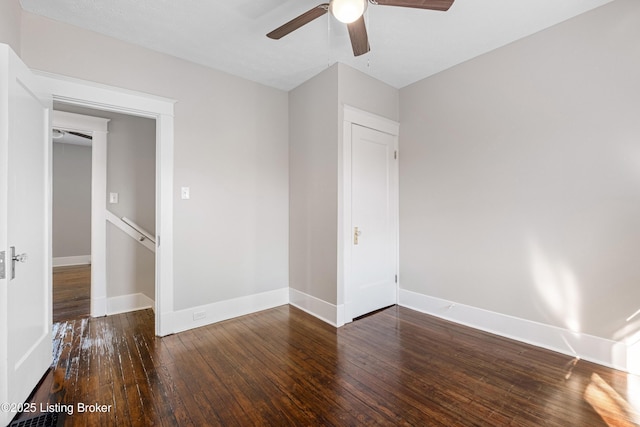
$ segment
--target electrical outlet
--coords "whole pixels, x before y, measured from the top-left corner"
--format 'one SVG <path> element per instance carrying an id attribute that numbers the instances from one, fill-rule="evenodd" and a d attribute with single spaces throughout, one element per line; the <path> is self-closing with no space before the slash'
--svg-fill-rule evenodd
<path id="1" fill-rule="evenodd" d="M 194 321 L 204 319 L 206 316 L 206 312 L 204 311 L 200 311 L 198 312 L 194 312 L 193 315 L 193 319 Z"/>

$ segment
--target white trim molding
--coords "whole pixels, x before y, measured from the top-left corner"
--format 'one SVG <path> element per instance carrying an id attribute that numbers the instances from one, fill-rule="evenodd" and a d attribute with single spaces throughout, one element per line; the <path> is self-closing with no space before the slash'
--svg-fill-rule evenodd
<path id="1" fill-rule="evenodd" d="M 104 313 L 100 316 L 105 316 L 107 313 L 107 297 L 103 296 L 95 297 L 92 295 L 90 301 L 90 311 L 93 317 L 100 317 L 93 314 L 94 313 Z"/>
<path id="2" fill-rule="evenodd" d="M 343 121 L 351 123 L 354 123 L 392 135 L 397 136 L 399 135 L 400 127 L 399 123 L 384 117 L 362 110 L 356 108 L 345 104 L 343 107 Z"/>
<path id="3" fill-rule="evenodd" d="M 76 105 L 91 107 L 97 109 L 153 118 L 159 115 L 168 115 L 173 116 L 173 108 L 176 101 L 171 99 L 140 92 L 125 89 L 39 70 L 31 70 L 35 75 L 41 78 L 49 92 L 53 94 L 54 101 L 59 101 Z"/>
<path id="4" fill-rule="evenodd" d="M 313 316 L 333 326 L 338 327 L 344 325 L 344 305 L 335 305 L 305 293 L 293 288 L 289 288 L 289 304 L 304 311 Z"/>
<path id="5" fill-rule="evenodd" d="M 207 325 L 280 306 L 288 304 L 289 300 L 289 288 L 285 287 L 279 289 L 241 297 L 226 300 L 204 305 L 176 311 L 172 313 L 173 332 L 176 333 Z"/>
<path id="6" fill-rule="evenodd" d="M 400 288 L 399 295 L 399 305 L 408 308 L 460 324 L 501 336 L 613 368 L 636 374 L 640 373 L 640 366 L 634 362 L 634 354 L 638 353 L 638 349 L 631 345 L 582 333 L 578 333 L 562 328 L 511 316 L 434 297 L 406 290 Z"/>
<path id="7" fill-rule="evenodd" d="M 55 267 L 71 266 L 84 265 L 91 265 L 91 255 L 81 255 L 79 256 L 55 257 L 52 260 L 52 266 Z"/>
<path id="8" fill-rule="evenodd" d="M 141 293 L 134 293 L 136 294 L 131 294 L 112 297 L 108 297 L 106 303 L 106 314 L 110 315 L 140 310 L 154 307 L 156 301 Z"/>

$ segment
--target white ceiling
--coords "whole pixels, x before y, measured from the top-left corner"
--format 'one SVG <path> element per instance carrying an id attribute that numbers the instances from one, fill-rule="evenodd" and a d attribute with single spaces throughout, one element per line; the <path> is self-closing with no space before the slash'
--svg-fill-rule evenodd
<path id="1" fill-rule="evenodd" d="M 607 3 L 613 0 L 456 0 L 448 12 L 370 5 L 365 15 L 371 48 L 371 52 L 357 58 L 353 57 L 346 27 L 327 14 L 280 40 L 270 40 L 265 34 L 324 1 L 317 0 L 19 0 L 24 10 L 81 27 L 284 90 L 290 90 L 336 62 L 345 63 L 397 88 L 402 87 L 472 58 Z"/>

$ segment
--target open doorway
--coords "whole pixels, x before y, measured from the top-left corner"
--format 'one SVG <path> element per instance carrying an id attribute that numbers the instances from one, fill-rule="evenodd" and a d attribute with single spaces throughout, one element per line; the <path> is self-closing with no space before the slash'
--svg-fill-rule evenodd
<path id="1" fill-rule="evenodd" d="M 62 250 L 66 234 L 74 233 L 73 239 L 79 240 L 86 227 L 84 215 L 87 210 L 69 209 L 69 201 L 76 197 L 78 191 L 73 189 L 77 184 L 66 182 L 67 188 L 62 188 L 62 183 L 55 181 L 58 176 L 73 175 L 64 180 L 84 179 L 71 171 L 74 165 L 64 163 L 64 155 L 77 150 L 71 148 L 53 153 L 53 246 L 62 248 L 58 252 L 54 249 L 53 311 L 54 321 L 64 316 L 64 310 L 70 315 L 86 313 L 86 296 L 90 296 L 91 315 L 112 314 L 154 307 L 155 296 L 156 176 L 156 119 L 141 117 L 67 104 L 54 101 L 54 130 L 57 123 L 74 123 L 68 126 L 80 126 L 80 132 L 61 127 L 59 131 L 73 135 L 85 133 L 90 137 L 95 134 L 94 146 L 90 152 L 94 169 L 90 181 L 93 190 L 91 235 L 93 239 L 90 245 L 96 265 L 89 265 L 79 256 L 75 258 L 56 257 Z M 63 171 L 56 171 L 56 165 L 68 167 Z"/>
<path id="2" fill-rule="evenodd" d="M 53 313 L 53 323 L 90 316 L 91 256 L 91 190 L 92 138 L 90 134 L 54 128 L 52 135 L 52 217 Z"/>
<path id="3" fill-rule="evenodd" d="M 165 336 L 174 332 L 173 320 L 174 312 L 173 298 L 174 288 L 173 274 L 174 258 L 173 218 L 174 142 L 174 108 L 175 100 L 44 72 L 33 71 L 44 90 L 52 95 L 53 101 L 62 103 L 154 119 L 156 124 L 156 245 L 156 264 L 155 307 L 154 314 L 156 335 Z M 92 280 L 91 311 L 97 316 L 106 314 L 106 305 L 99 299 L 107 295 L 96 295 L 95 290 L 105 289 L 105 283 L 96 283 L 96 279 L 103 280 L 106 273 L 102 271 L 96 274 L 97 264 L 104 266 L 104 253 L 96 254 L 92 249 Z M 106 145 L 106 131 L 93 133 L 94 153 L 96 149 L 96 140 L 103 139 Z M 96 262 L 99 257 L 101 262 Z"/>

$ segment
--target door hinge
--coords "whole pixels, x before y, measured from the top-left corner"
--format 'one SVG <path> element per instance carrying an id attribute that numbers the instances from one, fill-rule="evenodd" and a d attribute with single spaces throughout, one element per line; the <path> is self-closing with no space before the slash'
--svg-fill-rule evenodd
<path id="1" fill-rule="evenodd" d="M 395 283 L 398 283 L 398 276 L 396 273 L 395 278 Z"/>
<path id="2" fill-rule="evenodd" d="M 397 154 L 398 154 L 396 149 L 394 152 L 394 159 L 397 159 Z"/>

